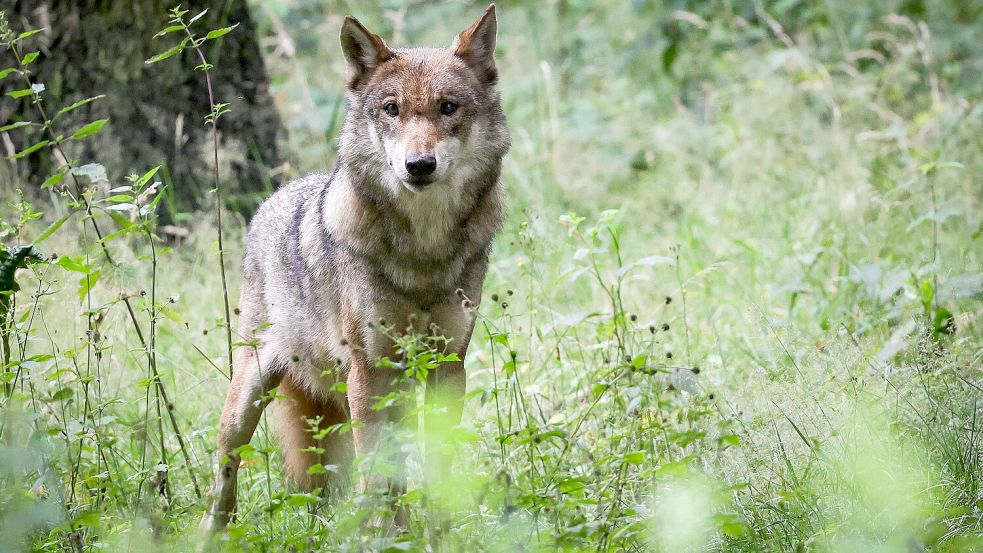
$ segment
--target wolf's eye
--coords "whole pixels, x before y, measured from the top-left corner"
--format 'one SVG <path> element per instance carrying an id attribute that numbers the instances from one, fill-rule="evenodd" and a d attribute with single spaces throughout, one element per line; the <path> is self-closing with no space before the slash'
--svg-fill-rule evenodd
<path id="1" fill-rule="evenodd" d="M 383 106 L 383 110 L 391 117 L 395 117 L 399 115 L 399 110 L 398 106 L 394 103 L 390 102 Z"/>
<path id="2" fill-rule="evenodd" d="M 443 101 L 440 105 L 440 111 L 442 115 L 449 116 L 455 113 L 458 109 L 458 105 L 452 102 L 448 101 Z"/>

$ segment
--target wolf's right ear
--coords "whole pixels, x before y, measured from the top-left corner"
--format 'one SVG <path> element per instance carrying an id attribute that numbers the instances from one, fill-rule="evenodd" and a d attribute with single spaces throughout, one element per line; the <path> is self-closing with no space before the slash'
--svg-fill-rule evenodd
<path id="1" fill-rule="evenodd" d="M 495 5 L 490 3 L 480 19 L 472 26 L 457 36 L 451 48 L 455 55 L 463 59 L 475 72 L 484 83 L 494 83 L 497 79 L 497 70 L 494 58 L 494 52 L 496 44 L 497 24 Z"/>
<path id="2" fill-rule="evenodd" d="M 393 57 L 393 53 L 380 37 L 370 32 L 354 17 L 347 16 L 343 24 L 340 37 L 342 48 L 347 64 L 347 79 L 349 87 L 354 89 L 370 75 L 378 65 Z"/>

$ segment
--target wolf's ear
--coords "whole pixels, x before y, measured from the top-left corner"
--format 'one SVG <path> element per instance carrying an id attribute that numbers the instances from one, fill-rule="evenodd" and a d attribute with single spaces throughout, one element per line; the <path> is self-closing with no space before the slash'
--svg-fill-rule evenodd
<path id="1" fill-rule="evenodd" d="M 495 5 L 490 4 L 480 19 L 472 26 L 458 35 L 451 47 L 455 55 L 463 59 L 476 73 L 483 82 L 494 83 L 497 79 L 497 70 L 494 58 L 494 52 L 496 44 L 497 25 Z"/>
<path id="2" fill-rule="evenodd" d="M 355 88 L 369 76 L 378 65 L 390 59 L 394 54 L 380 37 L 370 32 L 354 17 L 347 16 L 343 24 L 340 37 L 342 48 L 347 64 L 347 78 L 349 87 Z"/>

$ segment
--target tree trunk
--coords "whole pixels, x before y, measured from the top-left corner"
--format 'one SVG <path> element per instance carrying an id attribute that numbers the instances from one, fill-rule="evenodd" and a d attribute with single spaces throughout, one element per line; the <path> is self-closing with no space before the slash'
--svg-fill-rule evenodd
<path id="1" fill-rule="evenodd" d="M 213 183 L 211 134 L 205 121 L 210 109 L 203 71 L 195 70 L 200 62 L 192 50 L 153 65 L 145 65 L 145 60 L 177 43 L 182 38 L 178 32 L 154 39 L 156 32 L 166 26 L 174 0 L 16 0 L 7 15 L 14 30 L 45 29 L 24 43 L 24 51 L 39 50 L 42 56 L 31 65 L 33 81 L 45 84 L 44 104 L 49 113 L 81 99 L 102 94 L 107 96 L 57 120 L 56 131 L 67 136 L 86 122 L 108 117 L 111 121 L 97 134 L 81 142 L 69 141 L 64 147 L 76 163 L 96 162 L 105 165 L 114 184 L 130 173 L 139 173 L 163 163 L 161 174 L 169 189 L 162 217 L 173 220 L 181 213 L 208 208 Z M 221 172 L 224 194 L 230 208 L 247 214 L 277 182 L 283 162 L 280 146 L 285 134 L 270 94 L 267 75 L 255 34 L 255 25 L 244 0 L 193 0 L 185 20 L 207 8 L 207 14 L 192 26 L 198 35 L 238 22 L 236 30 L 204 45 L 205 56 L 213 66 L 216 101 L 228 103 L 233 111 L 219 120 Z M 49 151 L 42 151 L 21 164 L 21 176 L 30 183 L 40 184 L 58 164 Z M 5 98 L 0 104 L 0 121 L 39 120 L 30 102 Z M 27 146 L 30 136 L 13 136 L 16 147 Z M 2 82 L 3 89 L 22 88 L 19 83 Z"/>

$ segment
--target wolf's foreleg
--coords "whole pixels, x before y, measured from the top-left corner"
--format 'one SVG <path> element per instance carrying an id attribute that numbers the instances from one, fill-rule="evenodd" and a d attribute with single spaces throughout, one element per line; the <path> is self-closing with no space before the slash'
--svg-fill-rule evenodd
<path id="1" fill-rule="evenodd" d="M 380 409 L 375 406 L 378 400 L 393 391 L 393 371 L 372 366 L 362 351 L 352 355 L 352 365 L 348 377 L 348 398 L 352 420 L 357 423 L 353 429 L 355 451 L 362 464 L 358 487 L 360 492 L 383 492 L 393 499 L 405 493 L 405 453 L 401 453 L 395 443 L 390 440 L 403 409 L 395 405 Z M 392 463 L 394 470 L 392 476 L 382 476 L 371 467 L 380 461 Z M 406 527 L 405 509 L 396 509 L 394 515 L 396 527 Z"/>
<path id="2" fill-rule="evenodd" d="M 244 348 L 237 351 L 234 366 L 234 375 L 228 391 L 221 416 L 216 456 L 215 480 L 207 498 L 208 506 L 200 524 L 201 531 L 211 534 L 223 531 L 235 509 L 237 474 L 240 461 L 239 448 L 249 443 L 267 402 L 263 395 L 279 384 L 283 373 L 273 364 L 273 354 L 261 350 L 258 354 L 255 348 Z"/>
<path id="3" fill-rule="evenodd" d="M 425 397 L 425 404 L 426 468 L 428 481 L 439 486 L 441 478 L 445 478 L 450 475 L 453 453 L 449 442 L 451 430 L 461 422 L 467 379 L 463 361 L 443 363 L 428 375 Z"/>

